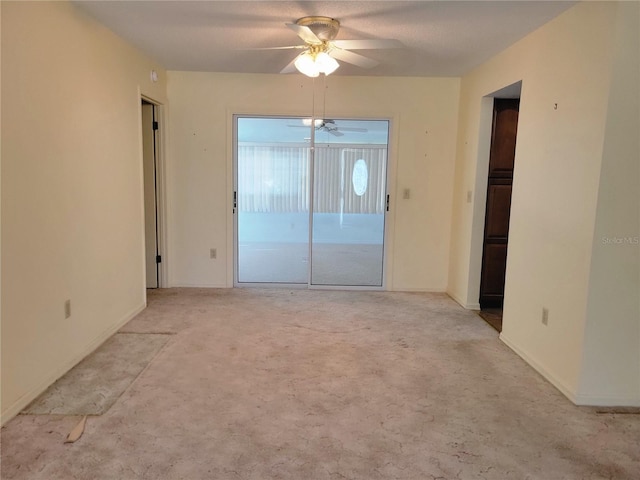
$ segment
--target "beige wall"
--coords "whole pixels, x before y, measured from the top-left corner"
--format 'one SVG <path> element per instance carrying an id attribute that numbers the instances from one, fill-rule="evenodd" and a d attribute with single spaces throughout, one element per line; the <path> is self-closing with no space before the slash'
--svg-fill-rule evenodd
<path id="1" fill-rule="evenodd" d="M 99 344 L 145 305 L 143 243 L 142 173 L 140 127 L 140 93 L 165 101 L 165 73 L 119 38 L 78 11 L 66 2 L 2 2 L 2 301 L 2 422 L 10 418 L 58 377 Z M 160 81 L 153 85 L 148 78 L 152 67 L 160 73 Z M 72 316 L 64 319 L 64 301 L 71 299 Z"/>
<path id="2" fill-rule="evenodd" d="M 620 107 L 610 103 L 609 95 L 612 85 L 612 58 L 617 4 L 605 2 L 585 2 L 579 4 L 462 78 L 449 283 L 448 292 L 462 304 L 469 306 L 477 304 L 484 218 L 489 118 L 485 96 L 507 85 L 523 80 L 515 164 L 502 339 L 573 400 L 582 403 L 597 403 L 598 396 L 608 396 L 610 402 L 631 404 L 640 401 L 638 394 L 632 395 L 618 382 L 607 385 L 602 376 L 590 384 L 588 395 L 582 395 L 580 385 L 585 366 L 585 334 L 597 205 L 606 211 L 613 207 L 598 196 L 607 122 L 616 122 L 610 109 Z M 612 321 L 623 329 L 615 335 L 630 335 L 634 340 L 624 344 L 626 363 L 612 362 L 627 370 L 624 379 L 640 378 L 640 362 L 630 362 L 638 348 L 637 320 Z M 598 361 L 607 361 L 617 354 L 610 342 L 596 354 Z M 548 327 L 541 323 L 542 307 L 550 309 Z M 474 192 L 474 203 L 466 203 L 465 193 L 470 190 Z M 628 313 L 613 309 L 607 314 L 615 318 Z M 625 152 L 629 155 L 634 147 L 627 143 Z"/>
<path id="3" fill-rule="evenodd" d="M 312 110 L 312 80 L 300 75 L 252 75 L 176 72 L 168 72 L 168 94 L 171 100 L 170 126 L 169 205 L 170 238 L 169 261 L 171 285 L 231 287 L 233 280 L 233 221 L 230 201 L 233 189 L 232 170 L 232 117 L 234 113 L 286 115 L 310 115 Z M 327 78 L 326 117 L 391 118 L 392 136 L 390 146 L 391 192 L 390 235 L 388 240 L 387 289 L 444 291 L 447 284 L 451 207 L 459 84 L 459 79 L 332 77 Z M 411 199 L 404 200 L 396 193 L 411 189 Z M 209 259 L 209 248 L 217 248 L 218 260 Z M 324 101 L 318 95 L 316 112 L 323 108 Z M 318 79 L 317 94 L 321 95 L 322 85 Z"/>
<path id="4" fill-rule="evenodd" d="M 633 399 L 640 405 L 640 24 L 640 2 L 626 2 L 619 5 L 616 22 L 612 77 L 606 121 L 605 135 L 592 254 L 584 350 L 584 363 L 577 397 L 579 402 L 601 404 L 630 403 L 623 399 Z"/>

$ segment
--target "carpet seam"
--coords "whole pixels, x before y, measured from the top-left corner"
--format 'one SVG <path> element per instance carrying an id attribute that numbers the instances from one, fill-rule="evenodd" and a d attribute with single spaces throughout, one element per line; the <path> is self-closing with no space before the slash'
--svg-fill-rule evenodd
<path id="1" fill-rule="evenodd" d="M 106 415 L 120 400 L 123 395 L 135 384 L 139 377 L 143 375 L 151 365 L 153 362 L 167 346 L 172 340 L 170 335 L 166 335 L 170 337 L 151 358 L 145 367 L 135 376 L 131 382 L 122 392 L 109 407 L 108 409 L 101 414 L 96 416 L 98 417 Z"/>

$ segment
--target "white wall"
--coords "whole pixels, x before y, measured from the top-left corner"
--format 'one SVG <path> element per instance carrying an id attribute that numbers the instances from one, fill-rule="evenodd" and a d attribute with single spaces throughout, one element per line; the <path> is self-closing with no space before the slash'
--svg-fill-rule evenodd
<path id="1" fill-rule="evenodd" d="M 617 4 L 609 2 L 584 2 L 577 5 L 462 78 L 449 285 L 449 293 L 465 306 L 477 303 L 486 192 L 482 191 L 482 178 L 486 176 L 486 133 L 486 95 L 522 79 L 522 88 L 515 164 L 502 339 L 574 401 L 588 404 L 590 400 L 580 395 L 580 383 L 584 371 L 585 335 L 594 234 L 606 126 L 611 107 L 609 96 L 612 86 L 612 58 Z M 590 385 L 589 395 L 595 397 L 622 393 L 618 387 L 597 382 Z M 618 323 L 624 329 L 617 334 L 638 337 L 637 328 L 627 319 Z M 595 356 L 601 361 L 616 355 L 610 343 Z M 632 372 L 624 377 L 640 378 L 640 363 L 623 365 Z M 541 324 L 542 306 L 549 308 L 549 326 Z M 467 190 L 474 190 L 474 202 L 468 205 L 465 198 Z M 601 199 L 600 204 L 605 211 L 613 207 Z M 637 397 L 624 399 L 624 404 L 639 401 Z M 632 147 L 628 143 L 623 149 L 628 153 Z M 635 356 L 628 350 L 627 360 Z"/>
<path id="2" fill-rule="evenodd" d="M 170 283 L 174 285 L 227 287 L 233 284 L 233 220 L 231 212 L 232 178 L 232 117 L 233 113 L 284 115 L 310 115 L 312 110 L 312 80 L 301 75 L 253 75 L 177 72 L 168 72 L 168 95 L 171 100 L 170 126 L 169 205 L 170 226 L 169 251 Z M 447 285 L 451 207 L 459 84 L 459 79 L 378 78 L 329 76 L 327 80 L 326 117 L 392 118 L 392 137 L 390 146 L 392 210 L 390 217 L 393 234 L 390 238 L 387 289 L 444 291 Z M 411 199 L 405 200 L 396 194 L 406 188 L 411 189 Z M 217 248 L 218 260 L 209 259 L 209 248 Z M 320 113 L 324 103 L 318 95 L 315 113 Z M 317 80 L 316 93 L 321 96 L 322 80 Z"/>
<path id="3" fill-rule="evenodd" d="M 7 421 L 58 377 L 98 345 L 145 305 L 143 230 L 140 93 L 164 102 L 166 90 L 163 71 L 105 28 L 85 16 L 67 2 L 2 2 L 2 253 L 2 422 Z M 148 78 L 152 67 L 160 72 L 160 81 L 153 85 Z M 64 319 L 64 301 L 71 299 L 72 316 Z"/>

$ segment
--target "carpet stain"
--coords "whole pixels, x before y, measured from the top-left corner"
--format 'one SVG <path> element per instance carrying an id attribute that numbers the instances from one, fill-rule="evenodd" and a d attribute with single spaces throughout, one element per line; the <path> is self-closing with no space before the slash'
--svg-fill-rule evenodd
<path id="1" fill-rule="evenodd" d="M 37 415 L 102 415 L 109 409 L 145 368 L 171 337 L 163 334 L 123 334 L 119 333 L 114 335 L 96 350 L 54 383 L 41 395 L 23 410 L 22 414 Z"/>

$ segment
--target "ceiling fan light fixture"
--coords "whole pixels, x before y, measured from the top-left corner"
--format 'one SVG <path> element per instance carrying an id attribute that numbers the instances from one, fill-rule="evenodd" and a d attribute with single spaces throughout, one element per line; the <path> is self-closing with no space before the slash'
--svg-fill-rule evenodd
<path id="1" fill-rule="evenodd" d="M 321 52 L 316 55 L 315 62 L 318 67 L 318 70 L 326 75 L 328 75 L 332 73 L 339 67 L 339 63 L 335 59 L 325 52 Z"/>
<path id="2" fill-rule="evenodd" d="M 302 122 L 304 126 L 311 126 L 313 121 L 314 126 L 317 127 L 321 126 L 324 121 L 323 119 L 317 118 L 312 120 L 311 118 L 304 118 L 303 117 Z"/>
<path id="3" fill-rule="evenodd" d="M 325 44 L 317 46 L 311 46 L 310 49 L 299 55 L 294 64 L 297 70 L 309 77 L 316 77 L 321 73 L 328 75 L 334 72 L 339 67 L 339 63 L 324 50 L 327 48 Z"/>
<path id="4" fill-rule="evenodd" d="M 298 56 L 294 64 L 297 70 L 309 77 L 315 77 L 319 76 L 320 72 L 319 68 L 315 61 L 314 56 L 310 52 L 306 52 Z"/>

